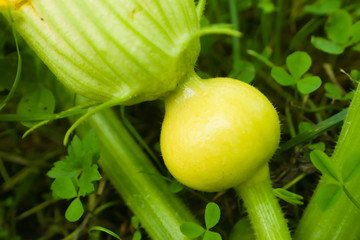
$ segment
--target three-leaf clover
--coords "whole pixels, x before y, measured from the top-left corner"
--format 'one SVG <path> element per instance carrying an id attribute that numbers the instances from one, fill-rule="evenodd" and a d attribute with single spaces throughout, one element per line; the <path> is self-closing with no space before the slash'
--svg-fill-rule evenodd
<path id="1" fill-rule="evenodd" d="M 255 77 L 255 66 L 251 62 L 245 61 L 240 61 L 234 66 L 234 70 L 230 73 L 229 77 L 235 78 L 247 83 L 249 83 L 253 81 Z"/>
<path id="2" fill-rule="evenodd" d="M 354 94 L 354 92 L 350 92 L 346 94 L 341 91 L 341 89 L 334 84 L 332 83 L 325 83 L 324 86 L 325 92 L 326 90 L 325 96 L 329 98 L 334 100 L 338 100 L 342 101 L 351 100 Z"/>
<path id="3" fill-rule="evenodd" d="M 322 15 L 330 13 L 337 9 L 341 6 L 341 0 L 319 0 L 315 2 L 304 7 L 304 12 L 316 15 Z"/>
<path id="4" fill-rule="evenodd" d="M 68 221 L 76 221 L 83 215 L 84 211 L 80 198 L 88 195 L 95 190 L 94 182 L 100 180 L 101 176 L 98 170 L 97 162 L 99 158 L 99 150 L 97 145 L 96 136 L 94 131 L 89 131 L 83 138 L 81 141 L 76 135 L 68 148 L 68 155 L 62 160 L 55 162 L 54 166 L 47 174 L 50 178 L 54 178 L 51 188 L 54 196 L 61 199 L 73 199 L 65 212 L 65 216 Z"/>
<path id="5" fill-rule="evenodd" d="M 311 43 L 318 49 L 327 53 L 336 55 L 340 54 L 344 52 L 345 48 L 352 46 L 352 49 L 356 51 L 360 51 L 360 21 L 353 23 L 352 16 L 346 11 L 342 9 L 337 9 L 329 13 L 328 19 L 326 23 L 324 28 L 327 38 L 313 36 L 311 39 Z"/>
<path id="6" fill-rule="evenodd" d="M 271 71 L 271 75 L 279 84 L 283 86 L 288 86 L 295 85 L 298 91 L 303 94 L 308 94 L 318 89 L 321 85 L 321 79 L 317 76 L 303 76 L 310 68 L 312 63 L 311 57 L 305 52 L 300 51 L 296 51 L 290 55 L 286 59 L 286 65 L 290 73 L 290 74 L 284 69 L 280 67 L 273 67 Z"/>
<path id="7" fill-rule="evenodd" d="M 211 202 L 207 204 L 205 211 L 204 220 L 205 218 L 205 224 L 206 228 L 205 228 L 200 225 L 196 223 L 190 222 L 186 222 L 180 226 L 180 229 L 183 234 L 188 237 L 192 239 L 199 238 L 197 237 L 203 236 L 202 240 L 220 240 L 222 239 L 220 234 L 216 232 L 210 231 L 210 229 L 214 227 L 219 221 L 220 217 L 220 210 L 219 206 L 215 203 Z"/>

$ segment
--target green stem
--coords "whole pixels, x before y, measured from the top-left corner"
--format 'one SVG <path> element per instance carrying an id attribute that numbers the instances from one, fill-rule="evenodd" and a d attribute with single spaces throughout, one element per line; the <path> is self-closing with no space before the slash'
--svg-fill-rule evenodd
<path id="1" fill-rule="evenodd" d="M 277 200 L 273 194 L 273 190 L 271 185 L 271 181 L 269 176 L 268 169 L 266 169 L 266 176 L 265 180 L 258 181 L 254 183 L 250 184 L 242 185 L 235 189 L 240 196 L 243 200 L 256 235 L 256 239 L 261 240 L 287 240 L 291 238 L 287 225 L 286 221 L 284 217 L 281 209 Z"/>
<path id="2" fill-rule="evenodd" d="M 274 36 L 275 37 L 274 56 L 275 61 L 277 62 L 281 59 L 280 57 L 282 42 L 283 36 L 282 32 L 284 16 L 284 1 L 282 0 L 276 0 L 277 11 L 276 12 L 276 20 Z"/>
<path id="3" fill-rule="evenodd" d="M 17 69 L 15 77 L 15 79 L 11 88 L 10 91 L 6 97 L 0 104 L 0 111 L 4 108 L 14 94 L 16 89 L 19 84 L 21 75 L 22 65 L 22 59 L 19 48 L 18 36 L 12 24 L 11 28 L 12 28 L 12 32 L 14 39 L 16 48 L 17 56 Z M 12 23 L 13 23 L 13 21 L 10 9 L 8 9 L 11 22 Z"/>
<path id="4" fill-rule="evenodd" d="M 360 212 L 347 195 L 351 195 L 353 200 L 358 201 L 360 198 L 360 193 L 358 185 L 360 181 L 360 176 L 359 172 L 355 173 L 353 171 L 357 170 L 360 165 L 360 136 L 359 132 L 360 126 L 360 85 L 359 85 L 349 109 L 334 152 L 332 159 L 336 162 L 337 166 L 341 171 L 342 178 L 346 183 L 346 193 L 343 192 L 338 200 L 324 211 L 320 208 L 318 203 L 326 199 L 330 202 L 334 201 L 335 194 L 326 190 L 329 184 L 333 183 L 330 178 L 323 177 L 317 187 L 313 196 L 306 209 L 295 233 L 295 239 L 320 240 L 324 240 L 331 239 L 336 240 L 349 239 L 360 239 L 360 228 L 354 227 L 354 223 L 357 223 L 360 218 Z M 347 178 L 352 175 L 352 179 L 347 182 Z"/>
<path id="5" fill-rule="evenodd" d="M 146 230 L 150 237 L 155 240 L 174 239 L 187 239 L 180 231 L 180 225 L 186 221 L 196 222 L 196 220 L 179 199 L 175 195 L 170 192 L 167 184 L 163 179 L 160 174 L 137 144 L 124 126 L 111 110 L 103 110 L 88 119 L 88 121 L 91 127 L 95 129 L 102 147 L 102 157 L 99 163 L 102 169 L 105 173 L 121 196 L 133 212 L 139 219 L 142 225 Z"/>
<path id="6" fill-rule="evenodd" d="M 238 66 L 239 66 L 241 60 L 240 55 L 240 49 L 241 51 L 240 44 L 240 39 L 237 37 L 233 37 L 232 40 L 232 45 L 233 69 L 234 69 Z M 234 31 L 235 30 L 239 31 L 239 21 L 238 17 L 237 4 L 238 4 L 237 0 L 230 0 L 229 2 L 229 6 L 230 12 L 231 22 L 234 27 Z"/>

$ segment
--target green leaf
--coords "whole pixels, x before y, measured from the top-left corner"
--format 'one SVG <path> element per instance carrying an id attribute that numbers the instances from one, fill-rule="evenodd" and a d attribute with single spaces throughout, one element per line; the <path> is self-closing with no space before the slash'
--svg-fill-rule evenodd
<path id="1" fill-rule="evenodd" d="M 330 41 L 326 39 L 319 37 L 314 37 L 314 35 L 311 39 L 311 44 L 312 42 L 313 46 L 320 50 L 330 54 L 338 55 L 342 53 L 343 53 L 344 49 L 342 46 L 335 42 Z"/>
<path id="2" fill-rule="evenodd" d="M 93 165 L 91 166 L 85 166 L 84 165 L 82 174 L 81 174 L 78 182 L 79 188 L 79 195 L 81 196 L 85 196 L 93 192 L 95 189 L 93 182 L 101 179 L 101 176 L 99 172 L 98 171 L 98 167 L 97 165 Z"/>
<path id="3" fill-rule="evenodd" d="M 341 186 L 334 184 L 325 184 L 327 185 L 323 185 L 320 189 L 319 187 L 316 200 L 316 202 L 320 209 L 324 211 L 332 207 L 339 199 L 343 193 Z"/>
<path id="4" fill-rule="evenodd" d="M 351 49 L 355 51 L 360 52 L 360 43 L 358 44 L 357 44 L 351 48 Z"/>
<path id="5" fill-rule="evenodd" d="M 87 134 L 85 134 L 81 141 L 82 143 L 83 151 L 86 153 L 88 153 L 96 155 L 100 152 L 97 140 L 96 133 L 94 130 L 90 130 Z"/>
<path id="6" fill-rule="evenodd" d="M 336 166 L 334 162 L 332 161 L 330 157 L 329 157 L 323 152 L 319 150 L 315 150 L 310 153 L 310 158 L 313 164 L 323 175 L 328 176 L 335 180 L 335 181 L 340 182 L 339 176 L 337 171 L 336 170 Z"/>
<path id="7" fill-rule="evenodd" d="M 25 116 L 29 115 L 40 114 L 46 114 L 53 113 L 55 109 L 55 98 L 51 91 L 45 88 L 39 87 L 33 91 L 25 94 L 21 99 L 17 107 L 17 114 Z M 22 124 L 28 127 L 30 127 L 37 123 L 38 122 L 22 122 Z"/>
<path id="8" fill-rule="evenodd" d="M 345 97 L 344 95 L 343 100 L 352 100 L 354 96 L 355 92 L 355 90 L 353 90 L 345 94 Z"/>
<path id="9" fill-rule="evenodd" d="M 65 213 L 65 216 L 68 221 L 73 222 L 74 222 L 80 219 L 84 212 L 83 206 L 79 198 L 75 198 L 68 207 Z"/>
<path id="10" fill-rule="evenodd" d="M 82 142 L 79 137 L 75 136 L 72 141 L 68 149 L 68 155 L 62 160 L 55 163 L 53 168 L 46 174 L 52 178 L 61 178 L 66 177 L 70 179 L 74 178 L 78 183 L 79 187 L 79 195 L 84 196 L 94 191 L 94 186 L 93 181 L 97 181 L 101 179 L 101 176 L 98 170 L 98 166 L 94 163 L 99 159 L 98 152 L 99 150 L 97 146 L 96 136 L 93 131 L 89 131 L 84 137 Z"/>
<path id="11" fill-rule="evenodd" d="M 234 70 L 229 76 L 233 78 L 238 79 L 244 82 L 249 83 L 254 80 L 255 76 L 255 69 L 254 64 L 251 63 L 247 61 L 240 61 L 235 67 L 234 65 Z"/>
<path id="12" fill-rule="evenodd" d="M 277 188 L 273 190 L 275 196 L 291 204 L 297 205 L 301 205 L 303 204 L 302 199 L 303 201 L 303 197 L 302 196 L 286 190 L 282 188 Z"/>
<path id="13" fill-rule="evenodd" d="M 343 185 L 341 186 L 343 191 L 347 197 L 354 205 L 359 211 L 360 209 L 360 204 L 348 190 L 345 185 Z"/>
<path id="14" fill-rule="evenodd" d="M 231 231 L 230 235 L 229 240 L 240 240 L 238 239 L 245 240 L 254 240 L 256 239 L 254 231 L 252 227 L 252 225 L 249 218 L 247 217 L 243 217 L 236 223 Z"/>
<path id="15" fill-rule="evenodd" d="M 278 82 L 280 85 L 285 86 L 289 86 L 295 84 L 296 80 L 282 68 L 280 67 L 273 67 L 271 71 L 271 75 L 277 83 Z"/>
<path id="16" fill-rule="evenodd" d="M 302 133 L 309 130 L 310 128 L 311 130 L 312 124 L 308 122 L 300 122 L 298 127 L 299 131 L 299 133 Z"/>
<path id="17" fill-rule="evenodd" d="M 316 150 L 325 151 L 326 147 L 325 143 L 323 142 L 317 142 L 319 143 L 309 144 L 308 147 L 310 150 Z"/>
<path id="18" fill-rule="evenodd" d="M 222 240 L 222 238 L 220 234 L 215 232 L 210 231 L 206 231 L 204 235 L 203 240 Z"/>
<path id="19" fill-rule="evenodd" d="M 350 71 L 350 75 L 353 80 L 356 81 L 360 81 L 360 71 L 358 70 L 354 70 L 354 69 Z"/>
<path id="20" fill-rule="evenodd" d="M 86 153 L 83 149 L 83 147 L 80 139 L 78 136 L 74 136 L 74 137 L 71 142 L 71 143 L 68 148 L 68 158 L 78 163 L 78 166 L 81 166 L 82 162 L 80 161 L 84 156 Z"/>
<path id="21" fill-rule="evenodd" d="M 69 199 L 78 196 L 85 196 L 95 191 L 94 181 L 100 180 L 101 176 L 98 170 L 98 166 L 94 163 L 99 159 L 98 148 L 96 142 L 96 135 L 91 131 L 85 135 L 82 140 L 76 136 L 73 139 L 68 149 L 68 155 L 62 160 L 55 163 L 54 166 L 47 174 L 50 178 L 55 178 L 51 188 L 55 196 L 62 198 Z M 77 197 L 70 205 L 65 214 L 65 217 L 71 221 L 75 221 L 80 218 L 83 212 L 83 208 L 80 200 Z"/>
<path id="22" fill-rule="evenodd" d="M 294 78 L 298 79 L 304 74 L 308 71 L 312 63 L 311 57 L 305 52 L 299 51 L 297 51 L 293 53 L 286 58 L 286 64 L 290 72 Z"/>
<path id="23" fill-rule="evenodd" d="M 207 204 L 205 211 L 205 224 L 207 229 L 209 229 L 213 227 L 219 222 L 220 216 L 220 210 L 219 206 L 215 203 L 213 202 L 211 202 Z"/>
<path id="24" fill-rule="evenodd" d="M 135 231 L 134 236 L 133 234 L 132 240 L 141 240 L 142 236 L 140 231 Z"/>
<path id="25" fill-rule="evenodd" d="M 132 216 L 131 218 L 131 222 L 132 226 L 136 229 L 138 229 L 140 224 L 139 221 L 139 220 L 136 216 Z"/>
<path id="26" fill-rule="evenodd" d="M 349 182 L 354 179 L 354 177 L 358 176 L 360 173 L 360 156 L 358 155 L 353 156 L 355 157 L 349 157 L 345 160 L 348 160 L 343 164 L 341 172 L 342 174 L 343 179 L 342 179 L 345 183 L 348 182 Z"/>
<path id="27" fill-rule="evenodd" d="M 71 179 L 66 177 L 60 177 L 55 179 L 51 186 L 51 189 L 55 195 L 63 199 L 69 199 L 73 198 L 77 196 L 77 192 L 75 187 Z"/>
<path id="28" fill-rule="evenodd" d="M 310 5 L 305 6 L 304 11 L 305 12 L 310 13 L 316 15 L 322 15 L 330 13 L 341 6 L 341 0 L 319 0 L 314 3 Z"/>
<path id="29" fill-rule="evenodd" d="M 116 234 L 112 231 L 106 228 L 99 226 L 95 226 L 91 227 L 88 231 L 88 232 L 91 237 L 91 232 L 95 231 L 99 231 L 104 232 L 113 237 L 119 240 L 121 240 L 121 238 Z"/>
<path id="30" fill-rule="evenodd" d="M 286 142 L 282 144 L 277 152 L 279 153 L 285 151 L 302 143 L 308 142 L 309 141 L 325 131 L 336 126 L 340 123 L 345 119 L 347 115 L 348 109 L 345 109 L 340 112 L 314 125 L 309 129 L 303 132 L 302 132 L 293 138 Z"/>
<path id="31" fill-rule="evenodd" d="M 311 77 L 306 77 L 299 80 L 296 84 L 298 91 L 303 94 L 308 94 L 313 92 L 318 89 L 321 85 L 321 83 L 322 83 L 320 78 L 316 76 L 309 76 Z"/>
<path id="32" fill-rule="evenodd" d="M 326 91 L 325 96 L 331 99 L 335 99 L 339 100 L 342 99 L 342 95 L 341 91 L 335 84 L 331 83 L 325 83 L 324 87 L 325 91 Z"/>
<path id="33" fill-rule="evenodd" d="M 275 7 L 271 0 L 259 0 L 257 7 L 261 9 L 265 14 L 268 14 L 274 11 L 275 9 Z"/>
<path id="34" fill-rule="evenodd" d="M 325 25 L 325 32 L 326 32 L 329 39 L 335 42 L 340 44 L 344 44 L 348 42 L 350 36 L 350 32 L 352 27 L 352 19 L 350 15 L 347 11 L 338 9 L 330 14 L 328 20 Z"/>
<path id="35" fill-rule="evenodd" d="M 201 226 L 195 223 L 191 222 L 184 222 L 180 227 L 181 232 L 186 236 L 190 238 L 196 238 L 202 235 L 205 231 L 205 229 Z"/>
<path id="36" fill-rule="evenodd" d="M 244 11 L 248 9 L 252 6 L 253 2 L 253 0 L 244 0 L 237 2 L 238 6 L 237 6 L 239 11 Z"/>
<path id="37" fill-rule="evenodd" d="M 177 181 L 176 180 L 172 180 L 169 185 L 169 188 L 170 192 L 174 193 L 174 194 L 179 192 L 183 190 L 184 189 L 184 185 L 183 185 Z"/>
<path id="38" fill-rule="evenodd" d="M 351 44 L 356 43 L 360 41 L 360 21 L 358 21 L 352 25 L 350 32 L 350 40 Z"/>
<path id="39" fill-rule="evenodd" d="M 60 161 L 58 161 L 54 163 L 54 167 L 49 170 L 47 174 L 50 178 L 52 178 L 66 177 L 70 178 L 74 177 L 78 174 L 79 170 L 79 166 L 77 162 L 75 161 L 71 161 L 67 156 L 66 158 Z"/>

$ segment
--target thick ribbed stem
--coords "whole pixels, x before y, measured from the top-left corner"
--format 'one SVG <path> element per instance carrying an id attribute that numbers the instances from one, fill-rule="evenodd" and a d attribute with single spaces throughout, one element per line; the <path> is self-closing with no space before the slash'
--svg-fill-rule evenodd
<path id="1" fill-rule="evenodd" d="M 328 240 L 326 239 L 340 240 L 344 239 L 348 240 L 352 240 L 360 239 L 360 228 L 353 225 L 360 219 L 360 211 L 350 200 L 344 192 L 340 192 L 341 196 L 332 206 L 325 209 L 319 207 L 319 202 L 323 199 L 328 199 L 328 204 L 338 196 L 332 191 L 325 191 L 333 181 L 329 178 L 323 177 L 318 186 L 305 212 L 295 233 L 295 239 L 302 240 Z M 360 136 L 359 132 L 360 126 L 360 85 L 359 85 L 349 109 L 348 114 L 346 118 L 334 153 L 332 158 L 336 163 L 339 169 L 341 169 L 342 178 L 346 183 L 346 188 L 355 200 L 359 201 L 360 197 L 359 185 L 360 179 L 360 175 L 358 169 L 360 165 Z M 353 175 L 351 180 L 346 182 L 350 175 Z"/>
<path id="2" fill-rule="evenodd" d="M 291 239 L 290 233 L 288 229 L 286 221 L 284 217 L 281 209 L 277 200 L 273 194 L 273 190 L 271 184 L 270 177 L 269 179 L 268 169 L 264 169 L 267 171 L 265 179 L 260 181 L 256 180 L 250 184 L 241 185 L 235 189 L 242 199 L 246 208 L 254 230 L 255 231 L 256 239 L 261 240 L 287 240 Z"/>
<path id="3" fill-rule="evenodd" d="M 156 240 L 173 239 L 188 239 L 180 232 L 180 225 L 186 221 L 196 222 L 194 217 L 177 197 L 170 192 L 167 184 L 144 153 L 131 136 L 123 125 L 111 110 L 106 110 L 95 115 L 89 119 L 90 126 L 96 130 L 99 141 L 102 147 L 101 150 L 102 157 L 99 162 L 102 170 L 110 180 L 123 199 L 138 218 L 145 229 L 152 239 Z"/>

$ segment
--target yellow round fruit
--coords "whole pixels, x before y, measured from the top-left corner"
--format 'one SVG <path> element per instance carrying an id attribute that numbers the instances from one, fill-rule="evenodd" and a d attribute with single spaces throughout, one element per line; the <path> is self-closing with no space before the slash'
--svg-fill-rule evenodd
<path id="1" fill-rule="evenodd" d="M 165 100 L 166 111 L 161 133 L 161 149 L 164 161 L 171 174 L 180 182 L 196 190 L 212 192 L 220 191 L 230 188 L 239 186 L 262 172 L 278 146 L 280 135 L 280 125 L 277 113 L 270 101 L 259 91 L 252 86 L 238 80 L 227 78 L 215 78 L 206 80 L 194 80 L 187 82 Z"/>

